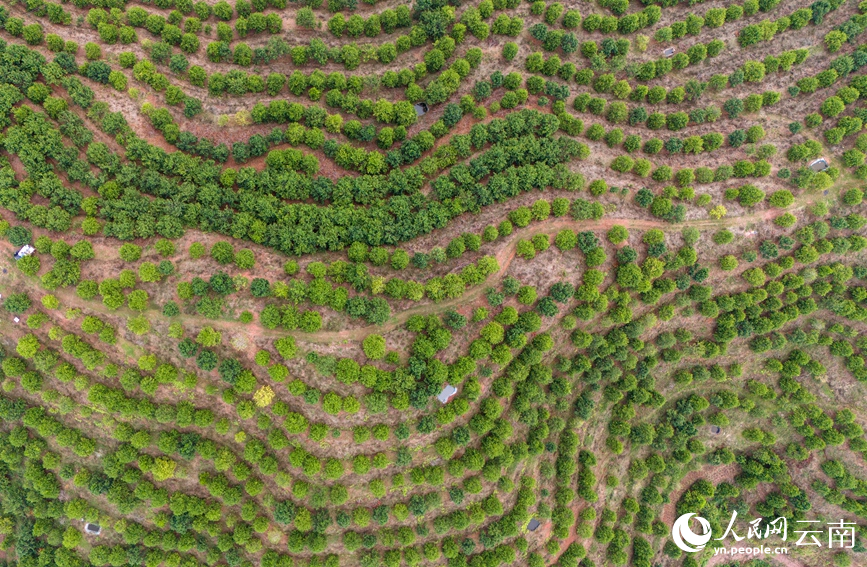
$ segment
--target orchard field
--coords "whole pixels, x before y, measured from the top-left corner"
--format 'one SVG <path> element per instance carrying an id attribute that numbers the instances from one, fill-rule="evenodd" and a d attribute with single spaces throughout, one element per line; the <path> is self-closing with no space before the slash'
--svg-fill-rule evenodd
<path id="1" fill-rule="evenodd" d="M 867 565 L 867 204 L 867 1 L 841 0 L 570 0 L 361 0 L 2 0 L 0 15 L 0 567 L 604 567 L 842 567 Z M 735 558 L 713 554 L 719 540 L 696 553 L 682 551 L 670 537 L 674 519 L 689 512 L 706 519 L 717 537 L 737 512 L 736 534 L 766 530 L 780 516 L 788 521 L 788 555 Z M 796 546 L 798 521 L 827 523 L 845 521 L 855 526 L 849 546 Z"/>

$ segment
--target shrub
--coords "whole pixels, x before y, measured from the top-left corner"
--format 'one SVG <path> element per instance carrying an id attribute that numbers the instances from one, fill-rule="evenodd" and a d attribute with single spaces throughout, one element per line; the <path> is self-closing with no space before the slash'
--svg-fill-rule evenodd
<path id="1" fill-rule="evenodd" d="M 634 160 L 627 155 L 621 155 L 613 160 L 610 166 L 612 170 L 622 173 L 626 173 L 632 170 L 634 164 Z"/>
<path id="2" fill-rule="evenodd" d="M 794 202 L 794 198 L 790 191 L 786 190 L 778 190 L 771 194 L 769 198 L 769 204 L 775 207 L 780 208 L 784 208 L 790 205 Z"/>
<path id="3" fill-rule="evenodd" d="M 518 47 L 516 43 L 512 42 L 507 42 L 503 47 L 502 51 L 502 55 L 505 60 L 510 61 L 514 59 L 517 55 L 518 51 Z"/>
<path id="4" fill-rule="evenodd" d="M 793 226 L 797 221 L 796 217 L 790 213 L 786 213 L 774 219 L 774 223 L 778 226 L 785 228 Z"/>
<path id="5" fill-rule="evenodd" d="M 845 104 L 838 96 L 832 96 L 824 100 L 819 111 L 826 117 L 834 117 L 845 111 Z"/>
<path id="6" fill-rule="evenodd" d="M 731 255 L 727 255 L 720 258 L 719 263 L 720 268 L 725 271 L 730 271 L 736 269 L 738 266 L 738 262 L 735 256 Z"/>
<path id="7" fill-rule="evenodd" d="M 295 15 L 296 25 L 303 28 L 312 29 L 316 26 L 316 19 L 314 14 L 310 7 L 305 6 L 297 10 Z"/>
<path id="8" fill-rule="evenodd" d="M 524 305 L 530 305 L 536 302 L 537 294 L 536 289 L 532 286 L 521 286 L 518 291 L 517 296 L 518 302 Z"/>
<path id="9" fill-rule="evenodd" d="M 219 263 L 224 265 L 233 262 L 235 257 L 234 248 L 227 242 L 221 241 L 214 244 L 211 249 L 211 257 Z M 192 254 L 192 246 L 191 248 L 191 256 Z"/>
<path id="10" fill-rule="evenodd" d="M 89 42 L 85 44 L 85 55 L 87 60 L 92 61 L 99 60 L 102 56 L 101 49 L 99 45 L 95 43 Z"/>
<path id="11" fill-rule="evenodd" d="M 386 350 L 386 341 L 381 335 L 371 334 L 366 337 L 363 342 L 363 349 L 366 356 L 372 360 L 377 360 L 385 356 Z"/>
<path id="12" fill-rule="evenodd" d="M 842 197 L 842 201 L 845 205 L 850 206 L 856 206 L 861 204 L 863 200 L 863 191 L 857 188 L 851 188 L 844 193 Z"/>
<path id="13" fill-rule="evenodd" d="M 608 231 L 607 236 L 610 242 L 616 245 L 628 239 L 629 235 L 628 230 L 624 227 L 620 225 L 615 225 Z"/>
<path id="14" fill-rule="evenodd" d="M 242 249 L 235 254 L 234 261 L 237 267 L 244 270 L 248 270 L 253 268 L 255 264 L 255 260 L 254 253 L 248 249 Z M 212 256 L 214 252 L 212 248 Z"/>
<path id="15" fill-rule="evenodd" d="M 554 242 L 555 246 L 562 251 L 570 250 L 576 246 L 578 242 L 577 235 L 571 229 L 565 229 L 557 233 Z"/>
<path id="16" fill-rule="evenodd" d="M 142 250 L 139 246 L 130 243 L 126 243 L 121 245 L 119 249 L 119 254 L 121 259 L 127 262 L 134 262 L 140 259 Z"/>
<path id="17" fill-rule="evenodd" d="M 42 26 L 37 23 L 24 26 L 22 33 L 22 36 L 27 43 L 31 45 L 36 45 L 42 43 L 44 36 Z"/>

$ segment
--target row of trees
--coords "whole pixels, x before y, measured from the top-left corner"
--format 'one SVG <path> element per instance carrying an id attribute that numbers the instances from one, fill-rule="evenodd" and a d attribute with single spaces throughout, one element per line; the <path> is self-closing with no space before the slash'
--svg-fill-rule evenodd
<path id="1" fill-rule="evenodd" d="M 618 340 L 613 338 L 615 337 L 611 337 L 615 340 Z"/>
<path id="2" fill-rule="evenodd" d="M 409 7 L 405 6 L 399 6 L 394 9 L 387 9 L 377 14 L 364 18 L 355 13 L 347 18 L 341 13 L 337 13 L 328 20 L 327 25 L 328 30 L 336 37 L 341 38 L 345 34 L 352 38 L 357 38 L 363 35 L 370 37 L 376 37 L 381 33 L 391 34 L 399 28 L 411 27 L 412 22 Z"/>
<path id="3" fill-rule="evenodd" d="M 694 36 L 700 35 L 703 27 L 713 29 L 721 27 L 724 23 L 730 23 L 745 17 L 749 17 L 759 12 L 770 12 L 779 4 L 779 0 L 766 0 L 762 2 L 748 0 L 741 4 L 733 4 L 723 8 L 713 8 L 708 10 L 701 16 L 690 13 L 684 20 L 678 20 L 667 26 L 660 28 L 655 32 L 654 37 L 657 41 L 663 42 L 682 38 L 688 34 Z"/>
<path id="4" fill-rule="evenodd" d="M 821 24 L 825 15 L 837 9 L 843 3 L 835 0 L 831 2 L 815 3 L 808 7 L 797 9 L 787 16 L 783 16 L 775 20 L 765 20 L 759 24 L 751 24 L 741 29 L 738 35 L 738 42 L 743 48 L 762 42 L 772 41 L 775 35 L 790 29 L 798 31 L 811 23 L 815 25 Z M 777 2 L 772 4 L 776 6 Z"/>
<path id="5" fill-rule="evenodd" d="M 159 226 L 159 223 L 156 224 Z"/>
<path id="6" fill-rule="evenodd" d="M 551 379 L 551 392 L 562 392 L 561 388 L 566 388 L 562 380 L 555 382 L 553 378 L 544 370 L 545 367 L 540 364 L 541 360 L 541 353 L 551 346 L 549 337 L 547 341 L 543 338 L 533 341 L 533 347 L 525 350 L 520 356 L 520 361 L 522 365 L 528 369 L 528 374 L 532 373 L 530 380 L 516 380 L 520 383 L 521 393 L 520 400 L 522 405 L 521 409 L 522 419 L 531 420 L 529 409 L 523 405 L 532 406 L 533 403 L 543 403 L 546 401 L 539 396 L 539 392 L 546 392 L 542 387 Z M 466 453 L 459 459 L 455 459 L 455 462 L 459 462 L 461 466 L 467 466 L 478 467 L 480 463 L 484 463 L 484 457 L 488 457 L 488 460 L 492 461 L 499 458 L 496 454 L 502 451 L 501 455 L 506 454 L 505 450 L 501 447 L 503 434 L 502 426 L 497 422 L 501 408 L 499 404 L 487 403 L 484 403 L 484 411 L 480 412 L 484 419 L 480 418 L 476 419 L 472 426 L 476 431 L 483 431 L 490 425 L 484 420 L 489 420 L 495 423 L 490 426 L 492 435 L 483 442 L 482 450 L 484 451 L 484 455 L 479 455 L 482 451 L 475 453 Z M 619 447 L 622 451 L 622 444 L 620 446 L 616 443 L 623 443 L 616 437 L 627 438 L 636 442 L 645 442 L 649 437 L 647 428 L 640 428 L 636 427 L 634 433 L 631 428 L 628 434 L 625 433 L 622 423 L 630 421 L 630 413 L 628 409 L 617 409 L 617 416 L 619 423 L 612 423 L 613 434 L 610 446 L 614 451 Z M 508 336 L 511 329 L 506 329 L 508 323 L 501 323 L 495 320 L 496 325 L 489 323 L 485 326 L 484 333 L 484 340 L 491 348 L 491 354 L 498 345 L 506 344 L 507 339 L 512 344 L 518 344 L 521 340 L 515 332 Z M 594 358 L 594 364 L 588 368 L 588 379 L 597 373 L 593 371 L 599 371 L 600 377 L 605 371 L 605 380 L 615 380 L 614 373 L 606 366 L 604 361 L 613 353 L 602 353 L 607 346 L 598 350 L 595 354 L 601 355 Z M 624 550 L 622 538 L 618 533 L 611 533 L 609 539 L 609 533 L 600 529 L 600 541 L 613 544 L 610 553 L 618 557 Z M 701 301 L 703 313 L 711 313 L 711 307 L 708 303 L 708 291 L 704 287 L 695 285 L 689 292 L 689 299 L 692 301 Z M 558 460 L 557 465 L 560 473 L 565 477 L 571 477 L 568 471 L 568 466 L 566 463 L 569 459 L 569 447 L 576 446 L 568 440 L 568 436 L 565 435 L 561 437 L 561 447 L 563 454 L 563 458 Z M 685 445 L 682 445 L 682 438 L 678 437 L 675 439 L 677 450 L 681 452 L 676 453 L 678 460 L 686 460 L 689 455 L 685 452 L 694 453 L 699 453 L 702 449 L 701 445 L 687 441 Z M 636 403 L 642 403 L 647 400 L 642 399 L 646 394 L 653 404 L 658 399 L 648 392 L 653 391 L 653 387 L 645 381 L 634 397 L 632 393 L 628 394 L 630 400 Z M 167 478 L 171 468 L 170 461 L 174 462 L 174 458 L 169 458 L 168 461 L 164 460 L 159 463 L 146 463 L 146 467 L 153 472 L 157 472 L 160 478 Z M 627 312 L 628 297 L 624 300 L 621 293 L 609 293 L 606 298 L 610 296 L 615 303 L 617 312 L 621 315 L 625 316 Z M 486 541 L 496 541 L 496 537 L 503 533 L 508 533 L 505 526 L 510 522 L 505 522 L 502 524 L 497 523 L 496 527 L 485 531 L 484 537 L 492 539 L 486 539 Z M 588 249 L 588 255 L 594 251 L 599 249 L 598 244 L 594 247 L 589 241 L 591 239 L 583 235 L 574 235 L 576 240 L 579 242 L 582 250 Z M 425 499 L 421 500 L 417 499 L 412 503 L 412 514 L 419 510 L 423 515 L 430 506 L 436 504 Z M 545 448 L 543 442 L 545 438 L 541 433 L 534 433 L 532 446 L 534 451 L 538 450 L 540 454 Z M 613 334 L 605 340 L 612 346 L 617 345 L 614 349 L 618 349 L 626 344 L 623 338 L 615 334 Z M 535 290 L 531 295 L 530 290 L 519 290 L 516 292 L 520 295 L 519 300 L 529 303 L 532 303 L 535 298 Z M 563 298 L 568 297 L 568 290 L 557 288 L 557 290 L 552 289 L 551 298 L 551 302 L 556 302 L 558 297 Z M 372 462 L 365 463 L 363 459 L 359 459 L 357 463 L 353 461 L 353 468 L 361 471 L 374 466 Z M 302 542 L 302 546 L 306 544 L 311 549 L 318 549 L 321 539 L 305 538 Z M 474 354 L 483 358 L 487 349 L 485 344 L 479 343 L 474 348 Z M 489 167 L 492 164 L 498 164 L 494 157 L 487 157 L 479 161 L 479 166 Z M 507 384 L 504 385 L 501 380 L 496 386 L 492 386 L 492 390 L 499 393 L 508 392 Z M 638 390 L 638 388 L 630 387 L 629 379 L 623 378 L 622 390 L 628 392 L 633 392 Z M 700 411 L 701 404 L 699 399 L 693 399 L 688 402 L 693 411 Z M 431 369 L 428 374 L 427 367 L 422 375 L 426 380 L 429 378 L 438 377 L 436 368 Z M 638 367 L 637 362 L 635 368 L 637 374 L 644 378 L 649 375 L 649 371 L 645 372 L 645 366 Z M 689 429 L 683 426 L 680 421 L 672 418 L 672 428 L 676 425 L 683 428 L 683 434 Z M 565 519 L 565 514 L 562 509 L 569 510 L 567 506 L 561 504 L 561 510 L 557 511 L 557 517 Z M 646 514 L 639 509 L 635 511 L 641 515 L 641 526 L 650 523 L 645 521 Z M 498 512 L 493 502 L 487 501 L 486 505 L 493 514 Z M 419 353 L 428 352 L 428 350 L 422 348 L 426 345 L 417 339 Z M 702 345 L 702 352 L 706 354 L 712 354 L 712 349 L 708 346 Z M 299 531 L 305 531 L 300 528 L 305 527 L 304 520 L 305 514 L 301 513 L 301 523 L 298 527 Z M 297 546 L 300 537 L 293 535 L 292 543 L 293 549 Z M 580 487 L 589 484 L 593 486 L 597 483 L 582 479 Z M 520 373 L 520 366 L 516 364 L 510 368 L 512 372 Z M 227 363 L 224 371 L 228 377 L 232 370 Z M 557 496 L 561 501 L 565 501 L 568 497 L 568 493 L 563 491 L 564 496 Z M 382 398 L 370 398 L 371 403 L 379 404 Z M 471 176 L 475 178 L 478 172 L 475 169 L 469 168 Z M 515 214 L 513 220 L 516 222 L 522 222 L 520 218 L 523 215 Z M 256 483 L 250 483 L 248 488 L 252 491 L 256 491 Z M 525 323 L 531 327 L 535 321 L 529 321 L 530 317 L 525 317 L 528 321 Z M 563 242 L 571 241 L 568 235 L 564 235 Z M 648 490 L 647 501 L 653 500 L 652 496 Z M 239 530 L 239 539 L 243 539 L 243 530 Z M 464 184 L 464 179 L 462 176 L 461 179 L 456 181 L 460 184 Z M 691 412 L 683 410 L 681 413 L 688 416 Z M 305 469 L 307 462 L 306 455 L 303 455 Z M 577 200 L 574 205 L 576 210 L 580 207 Z M 514 453 L 509 449 L 508 454 L 510 459 Z M 201 342 L 210 344 L 214 341 L 208 341 L 203 339 Z M 433 340 L 434 330 L 428 333 Z M 504 146 L 504 150 L 513 151 L 508 146 Z M 574 549 L 570 556 L 579 554 Z M 335 490 L 335 498 L 341 497 Z M 541 306 L 542 302 L 540 302 L 540 310 L 548 308 Z M 235 384 L 244 384 L 236 379 Z M 316 466 L 311 459 L 311 467 Z M 468 490 L 472 488 L 468 482 L 467 486 Z M 363 513 L 358 517 L 363 521 Z M 574 462 L 574 449 L 571 455 Z M 559 526 L 567 522 L 558 522 Z M 697 279 L 698 277 L 698 272 L 694 272 Z M 448 190 L 448 187 L 444 185 L 444 190 Z M 246 387 L 242 385 L 238 387 L 242 389 Z M 256 446 L 249 442 L 248 446 Z M 443 447 L 444 452 L 449 447 Z M 620 350 L 616 356 L 620 357 Z M 486 465 L 481 464 L 483 470 Z M 513 526 L 518 522 L 511 522 Z M 502 342 L 499 336 L 502 334 Z M 415 342 L 413 348 L 417 348 Z M 415 372 L 419 367 L 415 366 Z M 563 395 L 564 399 L 569 395 Z M 249 407 L 244 404 L 243 408 Z M 537 402 L 529 400 L 539 400 Z M 681 433 L 680 428 L 677 433 Z M 625 406 L 616 406 L 620 408 Z M 501 464 L 506 461 L 500 461 Z M 108 167 L 110 170 L 113 166 Z M 548 305 L 547 301 L 544 305 Z M 523 329 L 523 321 L 521 324 Z M 598 346 L 594 344 L 594 348 Z M 415 401 L 414 397 L 411 401 Z M 459 465 L 451 465 L 456 467 Z M 148 156 L 148 159 L 153 159 Z M 540 170 L 544 171 L 541 167 Z"/>
<path id="7" fill-rule="evenodd" d="M 414 509 L 411 504 L 410 509 L 410 510 L 414 510 Z M 254 444 L 249 446 L 252 447 L 256 445 Z M 415 513 L 421 513 L 419 512 L 412 512 Z M 160 442 L 162 445 L 162 440 Z M 495 512 L 498 513 L 502 513 L 500 512 Z M 245 454 L 246 456 L 246 451 Z M 501 510 L 500 508 L 499 510 Z M 252 456 L 252 453 L 251 454 Z"/>

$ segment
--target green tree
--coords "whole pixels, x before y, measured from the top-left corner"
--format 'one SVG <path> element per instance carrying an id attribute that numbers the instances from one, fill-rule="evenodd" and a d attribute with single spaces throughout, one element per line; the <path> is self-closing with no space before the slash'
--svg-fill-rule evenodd
<path id="1" fill-rule="evenodd" d="M 161 482 L 173 478 L 177 464 L 174 460 L 164 457 L 156 457 L 154 460 L 151 472 L 155 481 Z"/>
<path id="2" fill-rule="evenodd" d="M 275 340 L 274 344 L 275 348 L 280 356 L 285 359 L 288 360 L 295 357 L 297 351 L 294 337 L 284 337 L 279 339 Z"/>
<path id="3" fill-rule="evenodd" d="M 121 259 L 127 262 L 134 262 L 140 259 L 142 250 L 139 246 L 129 243 L 125 243 L 119 247 L 119 254 Z"/>
<path id="4" fill-rule="evenodd" d="M 503 45 L 502 54 L 503 58 L 508 61 L 512 61 L 516 57 L 518 53 L 518 47 L 516 43 L 512 42 L 508 42 Z"/>
<path id="5" fill-rule="evenodd" d="M 196 340 L 197 343 L 205 347 L 211 347 L 218 346 L 222 340 L 222 333 L 208 326 L 201 329 L 198 334 Z"/>
<path id="6" fill-rule="evenodd" d="M 127 322 L 127 328 L 136 335 L 145 335 L 150 331 L 151 327 L 149 320 L 141 315 L 139 316 L 130 318 Z"/>
<path id="7" fill-rule="evenodd" d="M 39 349 L 40 343 L 34 334 L 27 334 L 19 339 L 16 348 L 16 352 L 22 357 L 26 359 L 30 359 L 34 357 Z"/>
<path id="8" fill-rule="evenodd" d="M 76 549 L 84 540 L 83 534 L 78 529 L 73 526 L 69 526 L 63 533 L 62 544 L 65 549 Z"/>
<path id="9" fill-rule="evenodd" d="M 234 260 L 237 267 L 243 270 L 248 270 L 253 268 L 255 264 L 255 258 L 254 254 L 251 250 L 247 249 L 242 249 L 235 254 Z"/>
<path id="10" fill-rule="evenodd" d="M 314 29 L 316 25 L 316 19 L 314 13 L 310 7 L 305 6 L 297 10 L 295 17 L 296 25 L 302 28 L 310 29 Z"/>
<path id="11" fill-rule="evenodd" d="M 214 244 L 211 249 L 211 257 L 219 263 L 225 265 L 233 262 L 235 257 L 234 248 L 227 242 L 221 241 Z M 191 255 L 193 254 L 192 245 L 191 247 Z"/>
<path id="12" fill-rule="evenodd" d="M 615 225 L 608 231 L 607 236 L 611 243 L 616 245 L 621 243 L 628 239 L 629 235 L 628 230 L 621 225 Z"/>
<path id="13" fill-rule="evenodd" d="M 578 243 L 578 238 L 574 231 L 570 229 L 565 229 L 557 233 L 554 242 L 555 246 L 562 251 L 567 251 L 573 249 Z"/>
<path id="14" fill-rule="evenodd" d="M 4 301 L 4 307 L 9 313 L 18 314 L 25 312 L 31 307 L 32 303 L 30 299 L 26 293 L 13 293 L 6 297 Z"/>
<path id="15" fill-rule="evenodd" d="M 821 106 L 820 110 L 823 115 L 827 117 L 834 117 L 845 111 L 845 103 L 837 96 L 831 96 L 824 100 Z"/>
<path id="16" fill-rule="evenodd" d="M 143 290 L 133 290 L 127 297 L 127 301 L 129 308 L 138 311 L 145 311 L 148 307 L 149 301 L 149 297 L 147 292 Z"/>
<path id="17" fill-rule="evenodd" d="M 200 258 L 205 255 L 207 251 L 203 243 L 197 242 L 193 242 L 189 248 L 189 254 L 192 259 L 196 259 Z"/>
<path id="18" fill-rule="evenodd" d="M 366 356 L 372 360 L 377 360 L 385 356 L 386 348 L 386 341 L 381 335 L 371 334 L 366 337 L 363 342 L 363 349 Z"/>

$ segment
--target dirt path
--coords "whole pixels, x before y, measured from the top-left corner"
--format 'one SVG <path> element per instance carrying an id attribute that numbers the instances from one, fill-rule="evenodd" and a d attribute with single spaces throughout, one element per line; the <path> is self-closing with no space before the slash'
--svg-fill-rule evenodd
<path id="1" fill-rule="evenodd" d="M 504 278 L 515 258 L 518 240 L 531 238 L 537 234 L 553 235 L 562 230 L 604 232 L 617 225 L 640 230 L 658 229 L 667 232 L 679 232 L 687 227 L 709 230 L 748 225 L 755 222 L 768 222 L 780 214 L 782 210 L 768 209 L 745 215 L 720 219 L 707 219 L 689 220 L 675 224 L 660 220 L 647 219 L 605 218 L 598 220 L 579 220 L 565 219 L 534 224 L 513 232 L 495 255 L 500 269 L 486 278 L 484 283 L 473 287 L 460 297 L 435 303 L 427 303 L 407 309 L 393 316 L 382 325 L 371 325 L 338 331 L 320 331 L 312 333 L 295 333 L 286 331 L 266 329 L 255 323 L 246 327 L 248 333 L 253 333 L 257 336 L 277 338 L 291 334 L 305 343 L 322 344 L 361 340 L 372 333 L 386 333 L 402 326 L 412 316 L 439 313 L 476 300 L 481 297 L 486 289 Z M 179 318 L 185 322 L 227 330 L 238 330 L 234 321 L 218 320 L 191 315 L 184 315 Z M 823 195 L 815 193 L 803 193 L 795 206 L 789 207 L 787 211 L 794 212 L 812 203 Z M 93 301 L 86 306 L 93 311 L 114 315 L 126 314 L 126 307 L 111 312 L 99 302 Z M 73 289 L 57 289 L 54 293 L 74 305 L 78 300 Z M 159 309 L 151 309 L 145 312 L 151 319 L 163 317 Z"/>
<path id="2" fill-rule="evenodd" d="M 322 331 L 306 334 L 299 338 L 312 343 L 328 343 L 345 340 L 359 340 L 374 332 L 384 333 L 400 327 L 412 316 L 440 312 L 475 299 L 482 295 L 485 289 L 504 277 L 515 257 L 517 242 L 522 239 L 528 239 L 537 234 L 556 234 L 559 230 L 570 229 L 577 231 L 590 230 L 596 232 L 609 230 L 613 225 L 621 225 L 628 229 L 638 229 L 642 230 L 659 229 L 668 232 L 678 232 L 687 227 L 702 229 L 722 228 L 748 225 L 754 222 L 768 222 L 782 213 L 781 209 L 768 209 L 747 215 L 716 220 L 712 219 L 693 220 L 675 224 L 657 220 L 604 218 L 599 220 L 561 220 L 528 227 L 514 232 L 506 243 L 495 256 L 500 267 L 498 271 L 488 277 L 484 283 L 474 287 L 460 297 L 436 303 L 422 305 L 408 309 L 394 316 L 382 325 L 376 325 L 340 331 Z M 800 209 L 814 201 L 821 195 L 809 194 L 811 198 L 802 200 Z M 786 210 L 792 212 L 798 209 L 793 207 Z"/>

